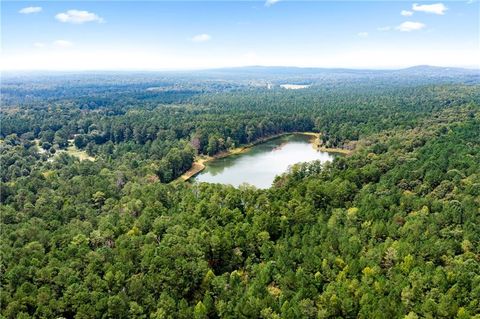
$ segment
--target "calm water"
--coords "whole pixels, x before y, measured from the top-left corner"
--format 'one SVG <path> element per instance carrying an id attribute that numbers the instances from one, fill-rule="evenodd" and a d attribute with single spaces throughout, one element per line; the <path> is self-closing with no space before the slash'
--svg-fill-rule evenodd
<path id="1" fill-rule="evenodd" d="M 329 153 L 316 151 L 310 142 L 311 137 L 304 135 L 288 135 L 268 141 L 264 143 L 256 145 L 244 153 L 210 161 L 206 164 L 206 168 L 192 180 L 196 181 L 214 183 L 230 184 L 236 186 L 246 183 L 256 186 L 258 188 L 266 188 L 270 187 L 275 177 L 287 171 L 288 167 L 296 163 L 317 160 L 323 162 L 332 160 L 334 156 Z"/>

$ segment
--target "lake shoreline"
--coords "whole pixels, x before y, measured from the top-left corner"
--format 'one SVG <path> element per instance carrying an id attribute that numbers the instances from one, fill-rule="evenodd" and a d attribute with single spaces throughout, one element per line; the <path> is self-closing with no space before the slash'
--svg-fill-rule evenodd
<path id="1" fill-rule="evenodd" d="M 311 143 L 315 150 L 323 152 L 343 154 L 344 155 L 349 155 L 353 151 L 337 148 L 328 148 L 320 146 L 320 133 L 312 132 L 286 132 L 282 133 L 276 134 L 267 137 L 261 138 L 251 143 L 228 150 L 219 153 L 212 156 L 204 155 L 197 156 L 191 168 L 175 180 L 180 181 L 187 181 L 201 172 L 206 168 L 206 163 L 213 160 L 244 153 L 249 151 L 253 147 L 271 140 L 289 135 L 304 135 L 312 137 Z"/>

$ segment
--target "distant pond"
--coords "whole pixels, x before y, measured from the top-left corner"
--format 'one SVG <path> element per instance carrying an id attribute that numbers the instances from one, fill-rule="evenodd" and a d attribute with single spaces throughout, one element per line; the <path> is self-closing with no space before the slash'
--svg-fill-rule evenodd
<path id="1" fill-rule="evenodd" d="M 261 188 L 269 188 L 274 180 L 275 176 L 279 175 L 287 171 L 289 166 L 297 163 L 318 160 L 324 162 L 333 160 L 335 155 L 330 153 L 318 151 L 314 148 L 311 142 L 312 137 L 307 135 L 299 134 L 292 134 L 279 137 L 254 146 L 243 153 L 213 160 L 206 163 L 206 168 L 191 180 L 193 181 L 213 183 L 230 184 L 234 186 L 238 186 L 245 183 Z"/>

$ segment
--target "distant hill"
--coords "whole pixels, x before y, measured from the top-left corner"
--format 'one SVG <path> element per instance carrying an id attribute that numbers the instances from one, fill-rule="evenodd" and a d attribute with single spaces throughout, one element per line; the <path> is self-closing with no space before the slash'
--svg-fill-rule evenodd
<path id="1" fill-rule="evenodd" d="M 443 67 L 424 65 L 419 65 L 401 69 L 359 69 L 337 68 L 288 67 L 276 66 L 252 66 L 214 69 L 203 70 L 199 72 L 212 73 L 252 74 L 276 74 L 280 75 L 307 74 L 336 74 L 377 75 L 402 74 L 423 75 L 437 75 L 460 74 L 480 74 L 480 69 L 471 69 L 452 67 Z"/>
<path id="2" fill-rule="evenodd" d="M 394 71 L 394 73 L 403 74 L 407 74 L 421 76 L 448 76 L 469 75 L 480 75 L 480 69 L 471 69 L 451 67 L 442 67 L 423 65 L 418 65 L 420 66 L 415 66 L 407 68 Z"/>
<path id="3" fill-rule="evenodd" d="M 422 65 L 401 69 L 382 70 L 368 69 L 326 68 L 314 68 L 286 67 L 274 66 L 270 67 L 264 66 L 255 66 L 213 69 L 193 72 L 196 76 L 212 77 L 218 79 L 263 80 L 278 84 L 284 83 L 301 84 L 316 84 L 329 83 L 341 81 L 352 81 L 356 82 L 368 80 L 371 81 L 381 81 L 411 83 L 437 83 L 441 82 L 472 83 L 480 83 L 480 69 L 470 69 L 451 67 L 442 67 Z"/>
<path id="4" fill-rule="evenodd" d="M 178 92 L 179 88 L 197 91 L 204 91 L 208 87 L 214 90 L 228 90 L 241 87 L 263 87 L 270 88 L 287 85 L 329 86 L 348 83 L 373 84 L 381 86 L 395 83 L 400 85 L 452 83 L 475 84 L 480 84 L 480 69 L 470 69 L 450 67 L 441 67 L 425 65 L 420 65 L 402 69 L 382 70 L 366 69 L 328 68 L 313 68 L 270 66 L 255 66 L 183 71 L 85 71 L 59 72 L 47 71 L 25 72 L 2 72 L 3 84 L 13 84 L 24 81 L 48 83 L 52 85 L 63 85 L 64 81 L 93 85 L 100 82 L 115 85 L 137 84 L 141 90 L 161 85 L 168 88 L 172 91 Z M 205 83 L 209 83 L 206 87 Z"/>

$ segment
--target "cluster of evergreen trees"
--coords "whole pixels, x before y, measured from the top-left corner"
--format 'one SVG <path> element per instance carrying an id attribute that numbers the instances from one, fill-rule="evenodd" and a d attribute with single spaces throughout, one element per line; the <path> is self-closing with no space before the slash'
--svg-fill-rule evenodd
<path id="1" fill-rule="evenodd" d="M 84 97 L 77 97 L 48 106 L 24 104 L 25 109 L 8 108 L 2 111 L 1 169 L 1 315 L 7 318 L 279 318 L 468 318 L 480 316 L 480 107 L 478 86 L 447 85 L 363 90 L 354 87 L 325 90 L 321 88 L 299 91 L 209 93 L 190 98 L 187 102 L 149 107 L 145 105 L 115 109 L 115 95 L 102 107 L 78 113 Z M 339 146 L 356 139 L 357 147 L 352 156 L 340 157 L 323 166 L 316 162 L 297 165 L 277 178 L 269 190 L 208 184 L 166 183 L 190 167 L 195 154 L 211 154 L 273 134 L 299 130 L 319 130 L 330 145 Z M 55 155 L 39 151 L 38 143 L 62 150 L 66 139 L 91 152 L 96 161 L 82 161 L 64 152 Z M 23 118 L 29 125 L 15 127 Z"/>
<path id="2" fill-rule="evenodd" d="M 323 144 L 328 147 L 343 147 L 368 135 L 391 129 L 415 127 L 424 118 L 434 116 L 439 111 L 469 103 L 479 103 L 480 95 L 476 86 L 468 85 L 406 86 L 366 87 L 362 86 L 314 87 L 296 92 L 280 89 L 269 90 L 251 89 L 231 92 L 225 91 L 195 95 L 185 101 L 182 95 L 170 104 L 165 103 L 165 92 L 149 91 L 143 94 L 135 93 L 127 98 L 121 93 L 125 88 L 121 85 L 118 92 L 110 88 L 109 83 L 101 83 L 91 89 L 91 95 L 58 98 L 56 89 L 46 93 L 42 90 L 10 92 L 11 105 L 7 105 L 0 128 L 0 138 L 15 135 L 23 140 L 38 141 L 42 148 L 51 153 L 67 148 L 70 143 L 92 156 L 109 158 L 119 162 L 134 162 L 144 166 L 151 165 L 160 166 L 158 176 L 165 181 L 173 180 L 191 166 L 194 154 L 214 155 L 227 149 L 280 133 L 299 131 L 313 131 L 321 133 Z M 178 152 L 192 154 L 181 156 L 184 162 L 175 164 L 169 158 Z M 72 86 L 72 91 L 89 92 L 86 88 Z M 101 92 L 102 103 L 92 103 L 88 101 L 99 99 L 97 90 Z M 25 102 L 25 95 L 38 97 L 30 102 Z M 91 106 L 85 110 L 85 103 Z M 132 84 L 134 93 L 136 87 Z"/>

